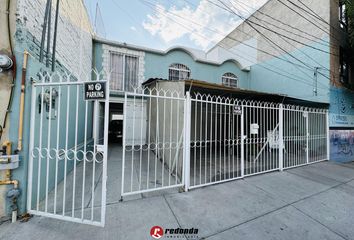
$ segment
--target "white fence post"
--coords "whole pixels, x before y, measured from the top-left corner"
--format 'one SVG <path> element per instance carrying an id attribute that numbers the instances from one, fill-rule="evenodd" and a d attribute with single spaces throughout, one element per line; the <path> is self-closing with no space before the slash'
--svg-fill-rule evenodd
<path id="1" fill-rule="evenodd" d="M 190 142 L 191 122 L 191 101 L 190 92 L 188 92 L 187 91 L 185 100 L 184 123 L 184 145 L 183 149 L 184 163 L 184 174 L 183 172 L 184 179 L 185 191 L 188 191 L 190 186 Z"/>
<path id="2" fill-rule="evenodd" d="M 284 147 L 283 130 L 283 104 L 280 104 L 279 107 L 279 170 L 282 171 L 283 171 L 283 153 Z"/>
<path id="3" fill-rule="evenodd" d="M 244 107 L 242 104 L 241 121 L 241 176 L 243 179 L 244 175 L 244 142 L 245 138 L 244 131 Z"/>
<path id="4" fill-rule="evenodd" d="M 327 159 L 329 162 L 330 158 L 330 138 L 329 123 L 329 113 L 327 109 L 326 114 L 326 124 L 327 140 L 327 149 L 326 147 L 327 153 Z"/>
<path id="5" fill-rule="evenodd" d="M 310 136 L 309 129 L 309 112 L 305 112 L 306 114 L 305 113 L 306 119 L 306 163 L 309 164 L 309 134 Z"/>
<path id="6" fill-rule="evenodd" d="M 127 131 L 126 131 L 127 113 L 127 92 L 125 92 L 124 102 L 123 111 L 123 133 L 122 152 L 122 168 L 121 187 L 121 200 L 123 200 L 124 189 L 125 177 L 125 165 L 126 147 L 126 135 Z"/>

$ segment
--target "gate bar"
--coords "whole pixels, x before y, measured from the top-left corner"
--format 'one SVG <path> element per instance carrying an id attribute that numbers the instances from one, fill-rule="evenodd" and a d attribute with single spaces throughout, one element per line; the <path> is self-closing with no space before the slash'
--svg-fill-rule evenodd
<path id="1" fill-rule="evenodd" d="M 283 106 L 281 103 L 279 106 L 279 134 L 278 138 L 279 144 L 279 170 L 282 171 L 283 171 L 283 156 L 284 150 L 283 152 L 284 147 L 283 134 Z"/>
<path id="2" fill-rule="evenodd" d="M 327 109 L 326 114 L 326 126 L 327 140 L 326 138 L 327 144 L 327 154 L 326 152 L 327 156 L 327 159 L 329 162 L 330 158 L 330 139 L 329 132 L 330 134 L 329 129 L 329 112 Z"/>
<path id="3" fill-rule="evenodd" d="M 191 129 L 191 117 L 190 119 L 191 113 L 191 102 L 190 91 L 186 92 L 185 106 L 184 119 L 184 135 L 185 133 L 184 142 L 184 173 L 181 175 L 184 176 L 184 180 L 185 189 L 186 193 L 189 189 L 190 187 L 190 139 L 191 133 L 190 135 Z"/>
<path id="4" fill-rule="evenodd" d="M 27 196 L 30 194 L 30 197 L 27 197 L 27 210 L 32 209 L 32 189 L 33 169 L 33 157 L 32 152 L 31 152 L 34 146 L 34 133 L 35 115 L 35 111 L 32 110 L 31 112 L 30 125 L 30 135 L 29 150 L 30 148 L 29 155 L 29 167 L 28 165 L 29 171 L 28 177 Z M 33 81 L 32 79 L 31 103 L 31 108 L 35 105 L 36 101 L 36 89 L 33 85 Z"/>

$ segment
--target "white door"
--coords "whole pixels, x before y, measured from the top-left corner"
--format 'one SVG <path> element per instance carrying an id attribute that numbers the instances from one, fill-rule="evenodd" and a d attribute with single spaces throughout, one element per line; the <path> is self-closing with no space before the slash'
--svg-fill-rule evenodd
<path id="1" fill-rule="evenodd" d="M 126 133 L 125 140 L 126 145 L 142 145 L 146 144 L 146 132 L 147 120 L 146 101 L 136 100 L 135 103 L 131 100 L 128 100 L 125 106 L 126 108 L 124 110 L 126 125 Z"/>

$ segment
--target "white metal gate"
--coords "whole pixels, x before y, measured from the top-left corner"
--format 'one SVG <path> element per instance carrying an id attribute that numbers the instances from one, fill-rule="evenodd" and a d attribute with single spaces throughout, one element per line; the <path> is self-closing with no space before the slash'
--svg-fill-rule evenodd
<path id="1" fill-rule="evenodd" d="M 109 96 L 109 83 L 106 84 L 106 100 L 84 101 L 84 83 L 73 79 L 70 75 L 51 75 L 45 74 L 40 77 L 39 81 L 32 83 L 31 120 L 29 158 L 29 167 L 27 201 L 27 208 L 29 213 L 53 218 L 100 226 L 105 226 L 106 195 L 107 163 Z M 101 84 L 107 81 L 100 80 Z"/>
<path id="2" fill-rule="evenodd" d="M 258 101 L 247 101 L 196 93 L 191 97 L 188 91 L 184 96 L 184 91 L 176 92 L 152 89 L 146 89 L 141 93 L 125 93 L 125 108 L 131 111 L 124 117 L 123 164 L 122 196 L 180 186 L 184 186 L 185 190 L 233 180 L 248 176 L 300 166 L 329 159 L 328 130 L 328 110 Z M 147 115 L 146 124 L 137 121 L 143 121 L 140 116 Z M 180 163 L 180 167 L 175 164 L 176 160 Z M 132 141 L 130 136 L 135 136 Z"/>
<path id="3" fill-rule="evenodd" d="M 191 107 L 186 112 L 191 126 L 189 130 L 191 137 L 185 140 L 190 142 L 191 150 L 185 162 L 190 166 L 189 173 L 186 173 L 186 188 L 190 189 L 241 178 L 248 176 L 300 166 L 327 160 L 329 159 L 328 110 L 258 101 L 247 101 L 200 94 L 197 94 L 190 99 Z"/>
<path id="4" fill-rule="evenodd" d="M 184 184 L 184 131 L 184 118 L 185 100 L 183 92 L 158 90 L 154 89 L 140 89 L 130 93 L 126 92 L 125 96 L 123 130 L 123 147 L 122 174 L 121 197 L 125 196 L 140 193 L 177 187 L 182 187 Z"/>

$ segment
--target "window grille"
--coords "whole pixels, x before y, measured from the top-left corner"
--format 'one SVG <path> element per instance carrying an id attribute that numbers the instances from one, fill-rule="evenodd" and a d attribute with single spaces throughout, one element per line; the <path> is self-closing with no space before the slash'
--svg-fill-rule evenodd
<path id="1" fill-rule="evenodd" d="M 222 83 L 224 86 L 236 88 L 238 87 L 238 79 L 236 75 L 232 73 L 228 72 L 230 73 L 225 73 L 222 77 Z"/>
<path id="2" fill-rule="evenodd" d="M 131 91 L 138 86 L 139 79 L 138 78 L 139 66 L 138 57 L 134 56 L 126 55 L 118 53 L 110 53 L 110 69 L 111 73 L 110 86 L 111 90 Z"/>
<path id="3" fill-rule="evenodd" d="M 171 64 L 169 68 L 169 80 L 183 80 L 190 79 L 191 73 L 190 69 L 185 65 L 181 64 Z"/>

